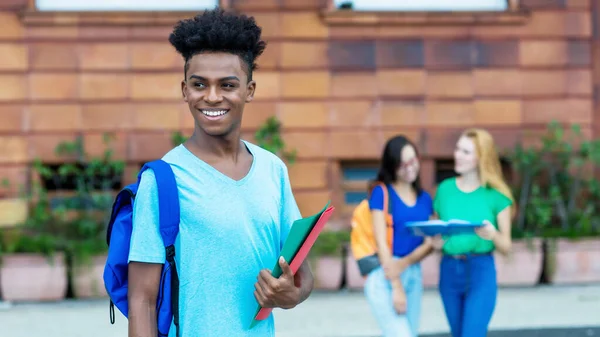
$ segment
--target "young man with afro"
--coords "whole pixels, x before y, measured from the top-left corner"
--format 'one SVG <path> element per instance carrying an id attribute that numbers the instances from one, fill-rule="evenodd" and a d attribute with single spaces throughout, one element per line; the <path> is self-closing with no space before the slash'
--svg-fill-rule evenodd
<path id="1" fill-rule="evenodd" d="M 293 222 L 301 216 L 293 195 L 286 166 L 277 156 L 240 138 L 240 128 L 245 104 L 252 101 L 257 85 L 252 76 L 257 60 L 267 45 L 261 38 L 261 30 L 253 18 L 216 9 L 206 11 L 196 17 L 179 22 L 170 36 L 170 42 L 185 60 L 185 77 L 181 84 L 183 99 L 188 105 L 195 122 L 193 135 L 185 142 L 169 151 L 163 158 L 173 168 L 178 186 L 181 210 L 180 233 L 176 241 L 176 262 L 180 280 L 179 295 L 179 330 L 172 323 L 169 336 L 194 337 L 275 336 L 273 315 L 249 329 L 258 303 L 264 307 L 290 309 L 307 299 L 313 287 L 313 275 L 305 262 L 294 276 L 287 262 L 277 259 Z M 158 197 L 153 172 L 147 169 L 142 175 L 134 207 L 132 236 L 129 259 L 129 337 L 156 337 L 156 298 L 165 251 L 158 229 Z M 284 272 L 279 279 L 271 277 L 270 270 L 278 261 Z"/>

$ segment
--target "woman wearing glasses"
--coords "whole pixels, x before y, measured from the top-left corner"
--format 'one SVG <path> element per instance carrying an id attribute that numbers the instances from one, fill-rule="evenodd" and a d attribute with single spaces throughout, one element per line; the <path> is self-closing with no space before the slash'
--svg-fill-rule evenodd
<path id="1" fill-rule="evenodd" d="M 372 311 L 385 337 L 417 336 L 420 317 L 421 300 L 423 289 L 420 262 L 432 249 L 430 240 L 413 235 L 405 226 L 405 222 L 428 220 L 433 213 L 432 199 L 428 193 L 421 188 L 419 176 L 420 166 L 417 149 L 411 141 L 404 136 L 400 135 L 389 140 L 384 149 L 377 178 L 369 198 L 369 202 L 378 250 L 378 256 L 381 267 L 375 269 L 367 275 L 364 291 Z M 391 250 L 387 240 L 387 227 L 386 218 L 389 214 L 384 214 L 384 205 L 387 201 L 393 222 L 393 236 Z"/>

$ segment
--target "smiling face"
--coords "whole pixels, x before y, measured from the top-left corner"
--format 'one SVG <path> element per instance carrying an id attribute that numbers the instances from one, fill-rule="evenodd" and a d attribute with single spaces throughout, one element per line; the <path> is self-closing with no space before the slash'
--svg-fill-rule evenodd
<path id="1" fill-rule="evenodd" d="M 212 137 L 225 137 L 240 129 L 245 103 L 252 101 L 256 85 L 254 81 L 248 81 L 248 76 L 239 56 L 228 53 L 202 53 L 192 57 L 188 62 L 186 78 L 182 83 L 182 91 L 184 100 L 188 105 L 196 124 L 196 129 Z"/>
<path id="2" fill-rule="evenodd" d="M 409 184 L 411 184 L 417 179 L 419 172 L 420 167 L 420 163 L 415 149 L 412 145 L 408 144 L 402 148 L 400 159 L 401 157 L 401 161 L 397 171 L 397 179 Z"/>
<path id="3" fill-rule="evenodd" d="M 461 174 L 469 173 L 478 169 L 478 158 L 476 148 L 474 141 L 470 138 L 466 136 L 462 136 L 458 141 L 454 152 L 455 168 L 456 173 Z"/>

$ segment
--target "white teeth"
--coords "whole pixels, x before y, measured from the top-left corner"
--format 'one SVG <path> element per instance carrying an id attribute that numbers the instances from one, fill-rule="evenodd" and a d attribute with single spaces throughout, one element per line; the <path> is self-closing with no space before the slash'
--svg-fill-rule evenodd
<path id="1" fill-rule="evenodd" d="M 201 110 L 203 114 L 209 116 L 214 117 L 223 115 L 228 112 L 225 110 L 216 111 L 212 110 Z"/>

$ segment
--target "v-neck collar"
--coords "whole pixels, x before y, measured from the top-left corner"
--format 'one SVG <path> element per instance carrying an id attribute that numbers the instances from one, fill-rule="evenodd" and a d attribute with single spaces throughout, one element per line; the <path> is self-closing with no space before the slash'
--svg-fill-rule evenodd
<path id="1" fill-rule="evenodd" d="M 238 186 L 245 184 L 253 175 L 255 170 L 257 159 L 256 153 L 251 150 L 251 144 L 248 144 L 245 140 L 241 140 L 248 151 L 252 157 L 252 161 L 251 166 L 247 174 L 243 178 L 236 180 L 223 173 L 212 166 L 192 153 L 189 149 L 182 144 L 179 145 L 182 149 L 184 151 L 190 156 L 194 158 L 193 161 L 197 163 L 201 168 L 208 172 L 215 177 L 227 184 Z"/>

